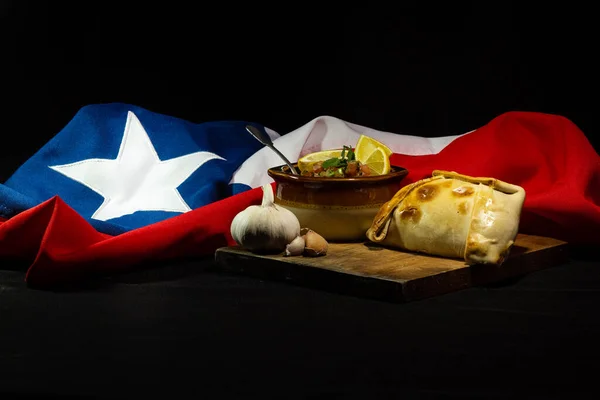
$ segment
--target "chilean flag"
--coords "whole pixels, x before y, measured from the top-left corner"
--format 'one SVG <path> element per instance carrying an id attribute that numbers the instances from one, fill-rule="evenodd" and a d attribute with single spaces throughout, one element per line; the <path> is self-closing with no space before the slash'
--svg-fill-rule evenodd
<path id="1" fill-rule="evenodd" d="M 361 133 L 371 136 L 387 144 L 392 150 L 391 163 L 409 169 L 403 185 L 430 176 L 434 169 L 450 170 L 473 176 L 493 177 L 523 186 L 527 192 L 520 227 L 520 232 L 555 237 L 577 245 L 600 245 L 600 158 L 583 133 L 569 120 L 560 116 L 530 112 L 509 112 L 498 116 L 482 127 L 460 135 L 426 138 L 380 131 L 327 116 L 318 117 L 293 131 L 282 135 L 258 123 L 243 121 L 217 121 L 197 124 L 149 111 L 133 105 L 117 103 L 84 106 L 62 130 L 19 168 L 0 188 L 0 258 L 6 261 L 19 261 L 27 264 L 26 282 L 31 286 L 46 288 L 126 271 L 153 263 L 211 256 L 218 247 L 234 244 L 229 232 L 231 220 L 240 211 L 252 204 L 259 204 L 262 196 L 261 185 L 272 182 L 266 170 L 283 162 L 269 149 L 264 147 L 246 131 L 245 126 L 251 124 L 269 135 L 278 149 L 293 161 L 310 152 L 356 144 Z"/>

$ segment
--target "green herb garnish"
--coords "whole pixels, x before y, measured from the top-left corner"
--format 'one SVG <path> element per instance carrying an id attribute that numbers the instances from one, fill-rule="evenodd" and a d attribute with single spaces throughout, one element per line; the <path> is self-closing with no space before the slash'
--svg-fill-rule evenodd
<path id="1" fill-rule="evenodd" d="M 343 161 L 342 160 L 341 158 L 331 158 L 323 162 L 322 166 L 324 169 L 328 169 L 333 167 L 337 167 L 341 166 Z"/>
<path id="2" fill-rule="evenodd" d="M 348 147 L 348 154 L 347 156 L 348 160 L 353 161 L 357 160 L 356 159 L 355 154 L 351 147 Z"/>
<path id="3" fill-rule="evenodd" d="M 355 154 L 353 151 L 351 146 L 344 145 L 341 153 L 340 157 L 335 157 L 324 161 L 322 165 L 323 169 L 335 168 L 339 168 L 343 170 L 347 167 L 349 161 L 355 161 Z"/>

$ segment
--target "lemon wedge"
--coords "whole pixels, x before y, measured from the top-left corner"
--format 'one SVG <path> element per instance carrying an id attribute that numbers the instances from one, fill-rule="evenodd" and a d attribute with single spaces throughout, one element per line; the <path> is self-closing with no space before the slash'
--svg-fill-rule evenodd
<path id="1" fill-rule="evenodd" d="M 320 162 L 327 160 L 331 158 L 339 158 L 341 155 L 342 149 L 335 150 L 327 150 L 311 153 L 306 155 L 302 157 L 298 160 L 298 169 L 302 172 L 307 171 L 312 172 L 312 168 L 315 163 Z"/>
<path id="2" fill-rule="evenodd" d="M 366 164 L 366 161 L 376 149 L 381 149 L 388 158 L 392 153 L 392 151 L 389 147 L 373 138 L 365 135 L 361 135 L 356 145 L 355 150 L 356 158 L 360 163 Z"/>
<path id="3" fill-rule="evenodd" d="M 361 135 L 357 143 L 355 150 L 356 158 L 360 163 L 368 166 L 371 171 L 371 175 L 382 175 L 390 173 L 390 162 L 389 158 L 393 151 L 389 147 L 373 138 L 365 135 Z"/>
<path id="4" fill-rule="evenodd" d="M 364 164 L 368 166 L 370 170 L 371 175 L 384 175 L 390 173 L 391 168 L 390 165 L 389 155 L 381 148 L 376 148 L 371 154 L 365 161 Z"/>

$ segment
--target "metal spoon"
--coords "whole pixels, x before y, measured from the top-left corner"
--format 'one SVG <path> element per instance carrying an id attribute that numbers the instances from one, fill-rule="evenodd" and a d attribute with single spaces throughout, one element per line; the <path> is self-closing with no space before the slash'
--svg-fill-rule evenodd
<path id="1" fill-rule="evenodd" d="M 291 173 L 295 175 L 299 175 L 299 174 L 288 159 L 277 149 L 274 146 L 269 136 L 263 133 L 255 127 L 250 125 L 246 125 L 246 130 L 259 141 L 259 142 L 268 147 L 278 154 L 289 168 Z"/>

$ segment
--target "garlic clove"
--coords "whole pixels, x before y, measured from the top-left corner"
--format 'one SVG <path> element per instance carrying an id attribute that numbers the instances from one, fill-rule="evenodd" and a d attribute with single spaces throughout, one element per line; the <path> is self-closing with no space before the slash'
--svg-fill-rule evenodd
<path id="1" fill-rule="evenodd" d="M 299 235 L 293 241 L 286 245 L 285 256 L 297 256 L 301 255 L 304 251 L 305 247 L 305 241 L 304 237 Z"/>
<path id="2" fill-rule="evenodd" d="M 305 242 L 304 255 L 314 257 L 326 255 L 328 250 L 328 242 L 319 234 L 312 230 L 308 229 L 303 235 Z"/>

